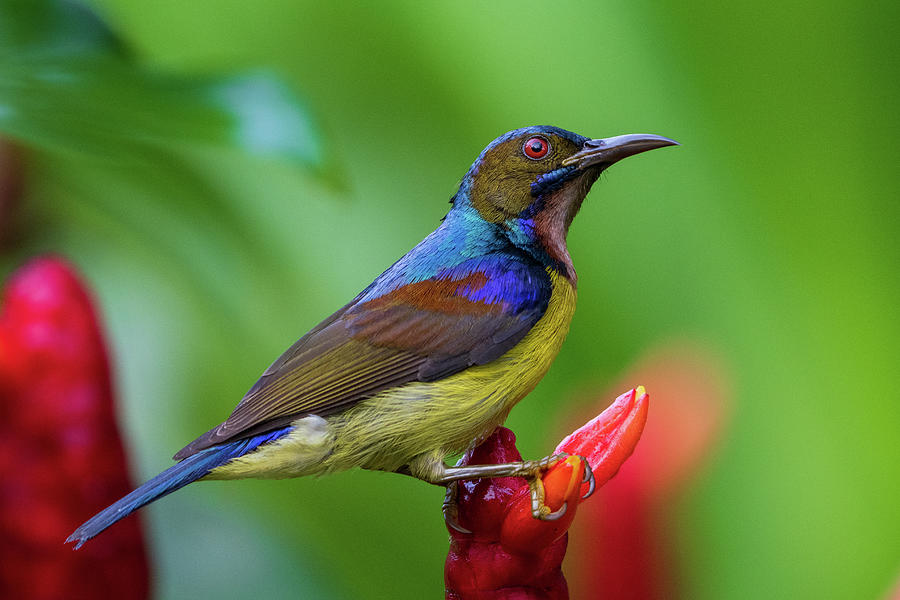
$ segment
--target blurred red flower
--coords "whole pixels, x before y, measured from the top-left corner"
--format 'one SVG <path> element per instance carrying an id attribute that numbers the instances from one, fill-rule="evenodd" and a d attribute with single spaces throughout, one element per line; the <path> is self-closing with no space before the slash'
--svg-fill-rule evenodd
<path id="1" fill-rule="evenodd" d="M 32 261 L 12 276 L 5 287 L 0 315 L 0 537 L 0 597 L 21 599 L 146 598 L 149 592 L 148 565 L 139 518 L 128 519 L 77 553 L 64 544 L 65 537 L 99 508 L 110 504 L 132 488 L 116 421 L 107 355 L 95 312 L 87 292 L 72 268 L 59 258 L 49 257 Z"/>
<path id="2" fill-rule="evenodd" d="M 686 597 L 677 550 L 679 546 L 672 525 L 673 509 L 712 452 L 726 422 L 728 398 L 725 370 L 710 353 L 694 345 L 681 343 L 657 349 L 624 377 L 628 381 L 640 380 L 654 391 L 653 410 L 636 450 L 614 479 L 597 492 L 597 498 L 582 509 L 577 532 L 573 537 L 566 568 L 575 598 L 607 598 L 619 600 L 668 600 Z M 601 394 L 591 410 L 596 411 L 607 395 Z"/>

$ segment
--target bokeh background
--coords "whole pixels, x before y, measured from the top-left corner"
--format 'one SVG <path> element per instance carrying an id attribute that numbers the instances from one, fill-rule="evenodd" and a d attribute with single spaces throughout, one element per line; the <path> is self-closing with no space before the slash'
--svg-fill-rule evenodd
<path id="1" fill-rule="evenodd" d="M 0 15 L 0 133 L 16 145 L 24 166 L 24 192 L 18 207 L 0 201 L 0 276 L 33 255 L 51 251 L 70 257 L 93 286 L 108 328 L 120 398 L 120 418 L 139 480 L 166 467 L 173 452 L 224 417 L 262 370 L 290 343 L 343 303 L 436 226 L 463 172 L 488 141 L 512 127 L 551 123 L 595 138 L 641 131 L 666 135 L 683 143 L 618 164 L 596 184 L 568 238 L 579 274 L 579 308 L 566 345 L 545 381 L 508 420 L 524 455 L 541 456 L 556 444 L 566 420 L 660 342 L 686 339 L 716 356 L 731 391 L 728 425 L 691 489 L 669 508 L 682 569 L 683 595 L 692 598 L 877 598 L 886 594 L 900 570 L 900 411 L 897 400 L 900 275 L 898 6 L 895 2 L 522 2 L 372 3 L 96 0 L 86 3 L 109 30 L 76 5 L 2 0 Z M 446 536 L 440 516 L 441 490 L 405 478 L 363 471 L 315 480 L 197 484 L 143 510 L 150 534 L 158 598 L 215 597 L 423 598 L 441 595 Z"/>

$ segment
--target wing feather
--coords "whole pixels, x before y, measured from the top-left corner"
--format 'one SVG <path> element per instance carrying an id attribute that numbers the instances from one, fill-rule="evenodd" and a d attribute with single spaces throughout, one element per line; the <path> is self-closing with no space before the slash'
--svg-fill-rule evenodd
<path id="1" fill-rule="evenodd" d="M 506 258 L 488 271 L 481 260 L 474 269 L 463 267 L 426 280 L 406 284 L 363 302 L 363 293 L 297 341 L 265 371 L 226 420 L 174 455 L 180 460 L 206 447 L 280 426 L 308 414 L 326 416 L 345 409 L 384 390 L 415 381 L 435 381 L 475 365 L 484 364 L 494 360 L 518 343 L 544 314 L 552 290 L 549 276 L 540 266 Z"/>

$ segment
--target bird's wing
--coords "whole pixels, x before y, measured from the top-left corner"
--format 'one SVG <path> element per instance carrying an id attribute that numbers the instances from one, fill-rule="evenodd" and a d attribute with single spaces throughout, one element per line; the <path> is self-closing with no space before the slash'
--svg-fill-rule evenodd
<path id="1" fill-rule="evenodd" d="M 474 365 L 484 364 L 497 358 L 518 343 L 545 312 L 553 288 L 548 274 L 542 267 L 507 257 L 500 259 L 470 261 L 425 280 L 400 285 L 375 297 L 365 292 L 305 335 L 266 370 L 226 420 L 175 454 L 177 460 L 215 444 L 282 426 L 308 413 L 323 416 L 341 411 L 384 390 L 415 381 L 435 381 Z"/>

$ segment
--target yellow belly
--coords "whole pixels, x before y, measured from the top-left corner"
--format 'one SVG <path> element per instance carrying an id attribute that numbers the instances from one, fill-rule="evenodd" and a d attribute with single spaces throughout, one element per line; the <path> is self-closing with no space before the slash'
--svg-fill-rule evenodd
<path id="1" fill-rule="evenodd" d="M 246 456 L 238 458 L 212 472 L 210 478 L 261 477 L 287 477 L 337 471 L 355 467 L 392 471 L 410 463 L 413 458 L 425 454 L 440 457 L 464 451 L 473 440 L 486 436 L 505 420 L 512 407 L 532 390 L 543 377 L 556 357 L 567 334 L 576 303 L 576 291 L 567 279 L 548 268 L 552 284 L 552 294 L 545 314 L 518 344 L 499 358 L 485 365 L 476 366 L 436 382 L 416 382 L 383 392 L 323 421 L 318 417 L 306 417 L 295 422 L 296 428 L 291 434 Z"/>

